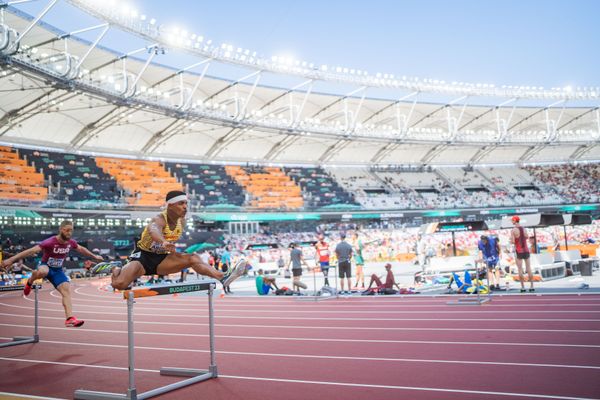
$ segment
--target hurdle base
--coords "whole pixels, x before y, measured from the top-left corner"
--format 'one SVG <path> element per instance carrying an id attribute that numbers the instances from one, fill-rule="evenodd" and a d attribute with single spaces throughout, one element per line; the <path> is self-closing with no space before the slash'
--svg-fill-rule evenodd
<path id="1" fill-rule="evenodd" d="M 336 300 L 338 297 L 337 293 L 336 295 L 326 296 L 319 296 L 313 295 L 299 296 L 295 299 L 298 301 L 320 301 L 327 300 L 335 298 Z"/>
<path id="2" fill-rule="evenodd" d="M 13 340 L 9 342 L 1 343 L 0 344 L 0 348 L 13 346 L 30 343 L 38 343 L 39 341 L 39 335 L 32 336 L 34 337 L 28 336 L 29 337 L 23 336 L 13 337 Z"/>
<path id="3" fill-rule="evenodd" d="M 135 390 L 128 390 L 128 394 L 119 394 L 104 392 L 93 391 L 83 390 L 76 390 L 74 394 L 74 399 L 85 400 L 117 400 L 121 399 L 128 400 L 134 400 L 138 398 Z"/>
<path id="4" fill-rule="evenodd" d="M 461 298 L 456 301 L 452 301 L 445 303 L 448 305 L 480 305 L 490 301 L 490 299 L 488 298 L 479 298 L 481 299 L 473 298 Z"/>
<path id="5" fill-rule="evenodd" d="M 193 369 L 182 368 L 168 367 L 162 367 L 160 370 L 160 374 L 166 376 L 177 376 L 190 377 L 194 377 L 205 374 L 209 373 L 211 372 L 207 370 Z"/>

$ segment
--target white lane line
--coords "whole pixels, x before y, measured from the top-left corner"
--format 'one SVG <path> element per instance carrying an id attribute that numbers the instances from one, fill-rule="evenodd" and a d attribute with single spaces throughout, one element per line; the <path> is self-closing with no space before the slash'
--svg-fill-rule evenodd
<path id="1" fill-rule="evenodd" d="M 398 358 L 365 357 L 351 356 L 318 355 L 300 354 L 290 354 L 250 352 L 222 351 L 216 350 L 217 354 L 239 355 L 250 356 L 259 356 L 291 358 L 328 359 L 373 361 L 396 362 L 433 363 L 450 364 L 511 366 L 532 367 L 566 368 L 585 369 L 600 370 L 600 366 L 586 365 L 558 364 L 534 363 L 502 362 L 477 361 L 467 360 L 448 360 L 426 359 Z M 40 343 L 60 344 L 70 346 L 84 346 L 97 347 L 120 348 L 128 348 L 128 345 L 119 345 L 82 342 L 70 342 L 46 340 L 40 340 Z M 180 352 L 209 353 L 209 350 L 205 350 L 184 348 L 171 348 L 140 346 L 135 346 L 136 349 L 145 350 L 175 352 Z"/>
<path id="2" fill-rule="evenodd" d="M 305 320 L 321 320 L 330 321 L 334 320 L 353 321 L 393 321 L 434 322 L 442 321 L 447 322 L 453 322 L 457 321 L 466 322 L 509 322 L 517 322 L 521 323 L 534 322 L 600 322 L 600 319 L 549 319 L 535 318 L 531 319 L 487 318 L 405 318 L 383 319 L 353 318 L 292 318 L 290 320 L 302 319 Z M 137 321 L 136 319 L 135 323 L 143 323 L 173 325 L 194 325 L 203 326 L 208 324 L 201 324 L 186 322 L 175 322 Z M 270 328 L 279 327 L 282 325 L 272 325 L 224 324 L 217 324 L 221 326 L 233 326 L 266 327 Z M 30 318 L 30 315 L 5 313 L 0 313 L 0 315 L 21 318 Z M 103 322 L 124 322 L 127 320 L 112 320 L 93 318 L 94 321 Z M 326 326 L 326 328 L 353 328 L 353 326 Z M 370 327 L 367 329 L 396 329 L 395 327 Z M 267 319 L 262 317 L 233 317 L 236 318 L 261 319 L 262 320 Z M 65 319 L 60 317 L 40 316 L 40 318 L 53 319 Z M 142 315 L 155 317 L 160 316 L 155 314 L 144 314 L 136 313 L 136 316 Z M 271 319 L 281 320 L 286 318 L 275 317 L 271 317 Z M 119 315 L 123 316 L 123 313 L 111 313 L 114 315 Z M 190 317 L 189 315 L 183 314 L 179 317 Z M 195 317 L 206 319 L 206 315 Z M 47 311 L 55 311 L 50 309 L 40 309 Z M 217 316 L 216 319 L 225 318 L 230 318 Z"/>
<path id="3" fill-rule="evenodd" d="M 349 300 L 356 303 L 361 303 L 360 306 L 366 306 L 362 303 L 371 303 L 377 306 L 422 304 L 430 301 L 432 305 L 443 305 L 446 301 L 456 298 L 451 296 L 440 296 L 421 298 L 413 298 L 403 297 L 397 300 L 382 298 L 373 299 L 358 295 L 347 298 L 339 299 L 340 302 L 346 302 Z M 228 297 L 226 301 L 229 303 L 241 303 L 246 304 L 263 305 L 270 302 L 277 303 L 276 305 L 281 305 L 286 303 L 293 304 L 297 306 L 298 304 L 284 297 L 270 297 L 260 298 L 256 296 L 246 296 L 244 297 Z M 549 300 L 545 298 L 531 298 L 519 296 L 519 302 L 510 296 L 503 297 L 493 296 L 494 301 L 503 305 L 521 304 L 525 301 L 533 303 L 543 303 Z M 121 294 L 116 294 L 110 291 L 103 291 L 104 295 L 91 294 L 82 292 L 82 289 L 86 289 L 89 287 L 80 286 L 75 289 L 76 293 L 84 297 L 96 298 L 105 301 L 110 302 L 109 297 L 118 298 Z M 581 295 L 573 298 L 560 298 L 551 300 L 560 300 L 561 304 L 568 301 L 575 302 L 582 302 Z M 186 296 L 178 297 L 178 301 L 193 302 L 198 299 L 198 296 Z M 596 294 L 599 299 L 589 298 L 584 299 L 590 302 L 596 301 L 600 304 L 600 295 Z M 162 302 L 162 299 L 147 299 L 149 302 L 156 301 Z M 79 299 L 83 301 L 97 301 L 89 299 Z M 343 307 L 350 307 L 353 305 L 344 304 Z M 585 296 L 595 296 L 591 294 L 585 294 Z M 102 290 L 98 286 L 97 292 Z M 537 306 L 544 304 L 531 304 Z"/>
<path id="4" fill-rule="evenodd" d="M 567 396 L 547 395 L 528 393 L 500 392 L 490 391 L 480 391 L 461 389 L 433 388 L 421 387 L 383 385 L 357 383 L 353 383 L 326 381 L 315 381 L 273 378 L 256 377 L 225 375 L 219 375 L 219 379 L 236 379 L 275 382 L 302 384 L 342 386 L 348 387 L 399 390 L 412 390 L 426 392 L 430 391 L 434 392 L 457 393 L 495 396 L 522 397 L 563 400 L 598 400 L 598 398 L 576 397 Z M 75 363 L 49 361 L 26 359 L 0 357 L 0 360 L 17 362 L 47 364 L 56 365 L 119 370 L 127 370 L 127 368 L 101 365 L 90 365 Z M 140 372 L 144 372 L 159 373 L 159 370 L 145 369 L 136 368 L 135 371 Z"/>
<path id="5" fill-rule="evenodd" d="M 0 392 L 0 397 L 1 399 L 10 400 L 11 398 L 15 398 L 15 400 L 24 398 L 31 399 L 55 400 L 64 400 L 61 398 L 49 397 L 41 396 L 37 396 L 24 394 L 7 392 Z"/>
<path id="6" fill-rule="evenodd" d="M 353 318 L 325 317 L 305 317 L 293 316 L 289 317 L 275 316 L 251 316 L 246 314 L 249 312 L 240 311 L 243 315 L 224 315 L 219 312 L 215 319 L 268 320 L 288 320 L 295 321 L 299 320 L 346 321 L 429 321 L 479 321 L 492 322 L 496 321 L 503 322 L 509 321 L 530 323 L 538 321 L 545 322 L 597 322 L 600 320 L 594 319 L 553 319 L 519 318 L 511 319 L 489 318 L 477 319 L 479 318 L 452 318 L 448 319 L 438 318 L 425 318 L 421 319 L 415 318 L 361 318 L 357 317 Z M 155 312 L 149 313 L 141 312 L 136 308 L 136 315 L 141 316 L 163 317 L 172 318 L 205 319 L 207 315 L 181 314 L 159 314 Z M 79 310 L 85 315 L 125 315 L 125 309 L 119 312 Z M 62 315 L 63 309 L 58 303 L 55 308 L 46 308 L 40 307 L 40 311 L 57 313 Z M 8 307 L 31 310 L 32 307 L 22 306 L 4 303 L 0 304 Z M 189 308 L 178 310 L 190 312 Z M 422 314 L 419 312 L 409 312 L 410 314 L 417 313 Z M 585 310 L 580 313 L 590 313 Z M 452 310 L 446 313 L 454 313 Z M 486 312 L 474 312 L 474 314 Z M 200 310 L 202 313 L 206 310 Z M 458 311 L 456 313 L 464 314 Z M 495 315 L 500 312 L 494 312 Z M 575 313 L 576 311 L 570 312 Z"/>
<path id="7" fill-rule="evenodd" d="M 415 327 L 395 327 L 394 330 L 403 332 L 416 331 L 420 332 L 424 331 L 433 332 L 541 332 L 546 333 L 550 332 L 569 333 L 600 333 L 600 330 L 596 329 L 537 329 L 529 328 L 525 329 L 499 328 L 472 328 L 468 327 L 460 328 L 442 328 L 422 327 L 419 326 Z M 293 326 L 294 328 L 303 329 L 314 329 L 314 326 L 308 326 L 304 327 L 300 326 Z M 9 324 L 0 324 L 0 326 L 14 326 Z M 344 327 L 338 327 L 334 329 L 349 329 Z M 171 325 L 182 325 L 179 323 L 175 323 Z M 153 324 L 153 322 L 144 322 L 148 324 Z M 277 324 L 274 328 L 281 328 Z M 166 325 L 170 325 L 167 322 Z"/>
<path id="8" fill-rule="evenodd" d="M 395 310 L 339 310 L 337 303 L 334 309 L 326 310 L 318 308 L 299 310 L 290 310 L 289 308 L 273 309 L 259 309 L 255 306 L 247 306 L 253 308 L 249 311 L 242 306 L 231 306 L 233 307 L 242 307 L 238 309 L 228 309 L 224 304 L 216 304 L 215 311 L 233 311 L 246 312 L 275 313 L 313 313 L 317 312 L 322 313 L 349 314 L 358 314 L 362 313 L 375 314 L 394 314 L 410 312 L 397 309 L 402 307 L 395 306 Z M 485 305 L 486 313 L 508 312 L 513 313 L 517 312 L 526 313 L 551 312 L 558 313 L 563 312 L 567 313 L 578 312 L 584 312 L 589 313 L 596 312 L 600 312 L 600 310 L 539 310 L 504 311 L 492 309 L 490 305 Z M 121 305 L 110 306 L 106 305 L 93 305 L 83 304 L 76 301 L 78 307 L 100 308 L 103 309 L 124 309 L 125 304 L 124 300 Z M 144 304 L 143 300 L 139 300 L 135 310 L 156 310 L 156 306 L 144 307 L 150 305 Z M 176 311 L 189 310 L 189 304 L 185 307 L 181 308 L 172 308 L 160 307 L 160 310 L 167 311 Z M 39 304 L 46 304 L 59 305 L 62 303 L 39 300 Z M 440 313 L 445 313 L 445 305 L 440 304 L 441 307 L 435 312 Z M 563 305 L 566 306 L 597 306 L 595 305 L 584 304 L 576 305 Z M 198 306 L 206 307 L 205 302 L 199 302 Z M 34 299 L 25 298 L 25 299 L 33 303 Z M 412 311 L 415 312 L 429 312 L 427 311 Z"/>
<path id="9" fill-rule="evenodd" d="M 264 340 L 271 341 L 275 340 L 282 341 L 334 342 L 365 343 L 381 343 L 424 344 L 451 344 L 472 345 L 479 344 L 489 346 L 493 345 L 506 346 L 524 346 L 547 347 L 567 347 L 590 348 L 600 348 L 600 345 L 592 345 L 588 344 L 582 345 L 578 344 L 534 343 L 494 342 L 474 342 L 468 341 L 464 342 L 450 341 L 427 341 L 405 340 L 379 339 L 354 339 L 332 338 L 331 337 L 323 338 L 288 337 L 266 336 L 217 335 L 216 338 L 257 340 Z M 123 330 L 95 329 L 86 329 L 73 330 L 73 328 L 44 326 L 40 326 L 41 329 L 58 330 L 72 332 L 68 334 L 74 334 L 77 332 L 87 333 L 88 332 L 111 333 L 126 335 L 127 331 Z M 135 335 L 164 336 L 187 337 L 208 337 L 208 334 L 180 333 L 158 332 L 145 332 L 136 330 Z M 32 325 L 6 324 L 0 324 L 0 326 L 26 328 L 33 329 Z"/>

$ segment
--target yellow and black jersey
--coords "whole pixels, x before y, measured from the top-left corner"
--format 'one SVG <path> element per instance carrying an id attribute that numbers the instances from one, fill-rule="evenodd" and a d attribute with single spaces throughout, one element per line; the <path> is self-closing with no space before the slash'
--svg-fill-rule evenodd
<path id="1" fill-rule="evenodd" d="M 160 254 L 166 254 L 167 252 L 162 246 L 162 244 L 154 242 L 148 230 L 148 226 L 146 226 L 143 231 L 140 239 L 137 243 L 137 248 L 144 251 Z M 170 229 L 167 218 L 167 212 L 166 210 L 161 213 L 166 223 L 165 226 L 162 230 L 162 234 L 165 239 L 170 242 L 176 242 L 181 236 L 183 232 L 182 219 L 178 219 L 176 226 L 173 230 Z"/>

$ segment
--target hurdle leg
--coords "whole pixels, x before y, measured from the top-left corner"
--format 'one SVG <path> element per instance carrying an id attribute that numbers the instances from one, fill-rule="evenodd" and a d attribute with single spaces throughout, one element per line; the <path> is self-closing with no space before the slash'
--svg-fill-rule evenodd
<path id="1" fill-rule="evenodd" d="M 129 384 L 127 394 L 121 394 L 84 390 L 76 390 L 74 394 L 74 399 L 91 400 L 137 400 L 142 398 L 137 395 L 137 391 L 135 386 L 134 349 L 134 332 L 133 315 L 134 295 L 133 291 L 129 291 L 127 298 L 128 337 L 128 364 Z"/>
<path id="2" fill-rule="evenodd" d="M 142 400 L 151 397 L 193 384 L 199 382 L 218 377 L 217 365 L 215 359 L 214 330 L 214 314 L 213 301 L 214 285 L 211 284 L 208 290 L 209 320 L 210 363 L 209 369 L 205 370 L 167 367 L 160 368 L 160 374 L 167 376 L 186 376 L 191 378 L 146 392 L 139 395 L 138 399 Z"/>
<path id="3" fill-rule="evenodd" d="M 39 286 L 34 284 L 34 332 L 33 336 L 19 336 L 13 337 L 13 341 L 2 343 L 0 344 L 0 348 L 13 346 L 30 343 L 39 343 L 39 309 L 38 292 Z"/>
<path id="4" fill-rule="evenodd" d="M 33 338 L 35 343 L 39 342 L 39 306 L 38 295 L 39 285 L 35 285 L 34 290 L 34 334 Z"/>
<path id="5" fill-rule="evenodd" d="M 135 385 L 135 357 L 134 334 L 133 308 L 134 300 L 134 294 L 131 290 L 128 294 L 127 304 L 128 314 L 128 363 L 129 383 L 129 387 L 127 393 L 128 398 L 133 400 L 137 398 L 137 391 Z"/>

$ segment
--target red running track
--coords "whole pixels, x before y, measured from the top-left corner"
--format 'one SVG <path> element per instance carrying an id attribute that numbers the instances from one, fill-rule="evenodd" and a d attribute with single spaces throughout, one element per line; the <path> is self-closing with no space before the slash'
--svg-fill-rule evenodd
<path id="1" fill-rule="evenodd" d="M 336 399 L 600 399 L 600 295 L 547 295 L 495 296 L 492 302 L 481 306 L 449 306 L 447 297 L 360 297 L 317 302 L 275 297 L 257 298 L 228 297 L 215 299 L 218 378 L 162 395 L 164 399 L 206 398 L 227 400 L 242 399 L 246 400 L 327 398 Z M 84 389 L 125 393 L 127 386 L 126 306 L 120 295 L 107 292 L 95 283 L 77 283 L 73 293 L 76 315 L 87 322 L 79 329 L 62 327 L 64 318 L 59 294 L 47 284 L 40 294 L 40 342 L 0 349 L 0 396 L 6 393 L 71 399 L 75 389 Z M 136 382 L 139 393 L 179 380 L 158 375 L 161 366 L 205 369 L 209 364 L 207 303 L 205 295 L 138 299 L 135 306 Z M 0 293 L 0 342 L 15 336 L 30 335 L 33 328 L 33 300 L 15 292 Z"/>

